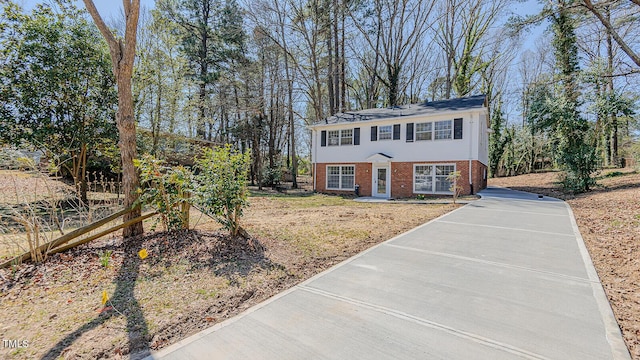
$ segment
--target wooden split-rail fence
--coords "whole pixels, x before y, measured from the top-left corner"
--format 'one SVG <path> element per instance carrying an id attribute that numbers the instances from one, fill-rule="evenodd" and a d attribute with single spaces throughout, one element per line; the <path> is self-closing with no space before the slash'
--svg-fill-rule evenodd
<path id="1" fill-rule="evenodd" d="M 129 208 L 117 212 L 98 221 L 77 229 L 47 243 L 41 245 L 31 250 L 4 262 L 0 264 L 0 268 L 4 268 L 24 262 L 32 259 L 33 254 L 41 254 L 44 256 L 50 255 L 64 251 L 86 243 L 104 236 L 131 225 L 145 220 L 157 214 L 157 212 L 148 213 L 121 223 L 94 234 L 83 237 L 93 231 L 100 228 L 109 223 L 123 216 L 132 212 L 134 208 Z"/>

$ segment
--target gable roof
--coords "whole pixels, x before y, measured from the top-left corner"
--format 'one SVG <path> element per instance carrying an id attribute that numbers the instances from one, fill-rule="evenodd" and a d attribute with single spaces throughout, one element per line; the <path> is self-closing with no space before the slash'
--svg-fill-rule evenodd
<path id="1" fill-rule="evenodd" d="M 486 96 L 484 94 L 475 96 L 414 104 L 398 106 L 391 108 L 375 108 L 336 114 L 322 121 L 315 123 L 314 125 L 343 123 L 385 119 L 406 116 L 415 116 L 433 114 L 449 111 L 458 111 L 484 108 Z"/>

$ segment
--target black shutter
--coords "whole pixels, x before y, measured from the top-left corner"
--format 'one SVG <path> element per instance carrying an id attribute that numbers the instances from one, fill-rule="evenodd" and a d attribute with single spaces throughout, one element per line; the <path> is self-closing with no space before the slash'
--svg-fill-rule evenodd
<path id="1" fill-rule="evenodd" d="M 372 126 L 371 129 L 371 141 L 377 141 L 377 126 Z"/>
<path id="2" fill-rule="evenodd" d="M 354 128 L 353 135 L 353 144 L 356 145 L 360 145 L 360 128 Z"/>
<path id="3" fill-rule="evenodd" d="M 400 124 L 397 124 L 393 125 L 393 140 L 399 140 L 400 138 Z"/>
<path id="4" fill-rule="evenodd" d="M 326 146 L 327 140 L 327 131 L 321 131 L 321 146 L 324 147 Z"/>
<path id="5" fill-rule="evenodd" d="M 413 142 L 414 132 L 414 123 L 407 123 L 406 128 L 406 142 Z"/>
<path id="6" fill-rule="evenodd" d="M 462 139 L 463 135 L 463 119 L 461 118 L 457 118 L 455 119 L 454 120 L 454 139 Z"/>

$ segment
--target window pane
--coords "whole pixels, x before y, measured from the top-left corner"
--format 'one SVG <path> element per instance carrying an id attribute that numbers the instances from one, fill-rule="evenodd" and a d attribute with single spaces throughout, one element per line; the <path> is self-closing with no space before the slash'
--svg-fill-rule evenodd
<path id="1" fill-rule="evenodd" d="M 340 179 L 339 175 L 329 175 L 328 177 L 327 184 L 327 188 L 330 189 L 338 189 L 339 187 L 339 183 Z"/>
<path id="2" fill-rule="evenodd" d="M 352 145 L 353 143 L 353 130 L 351 129 L 347 129 L 345 130 L 341 130 L 341 139 L 340 144 L 343 145 Z"/>
<path id="3" fill-rule="evenodd" d="M 341 188 L 344 189 L 352 189 L 354 188 L 355 180 L 355 170 L 354 166 L 344 166 L 341 168 L 342 172 L 342 179 Z"/>
<path id="4" fill-rule="evenodd" d="M 380 126 L 378 129 L 379 133 L 378 134 L 378 140 L 383 140 L 392 139 L 392 126 L 390 125 L 388 126 Z"/>
<path id="5" fill-rule="evenodd" d="M 414 183 L 415 191 L 420 192 L 432 192 L 433 188 L 432 165 L 416 165 L 415 170 Z"/>
<path id="6" fill-rule="evenodd" d="M 342 183 L 341 188 L 344 189 L 353 189 L 354 187 L 355 178 L 354 175 L 343 175 L 342 178 Z"/>
<path id="7" fill-rule="evenodd" d="M 435 138 L 436 140 L 441 139 L 451 139 L 452 137 L 452 123 L 451 119 L 446 121 L 441 121 L 435 122 Z"/>
<path id="8" fill-rule="evenodd" d="M 343 166 L 342 169 L 342 174 L 354 175 L 355 171 L 353 166 Z"/>
<path id="9" fill-rule="evenodd" d="M 436 168 L 436 175 L 440 175 L 447 176 L 454 171 L 454 166 L 452 165 L 437 165 Z"/>
<path id="10" fill-rule="evenodd" d="M 445 177 L 436 176 L 436 192 L 450 192 L 451 182 Z"/>
<path id="11" fill-rule="evenodd" d="M 331 146 L 338 146 L 339 144 L 339 131 L 337 130 L 333 131 L 328 131 L 328 145 Z"/>
<path id="12" fill-rule="evenodd" d="M 431 140 L 432 138 L 432 123 L 430 122 L 428 123 L 420 123 L 416 124 L 416 140 Z"/>
<path id="13" fill-rule="evenodd" d="M 455 167 L 452 165 L 437 165 L 435 170 L 436 186 L 436 192 L 449 192 L 452 182 L 446 178 L 451 174 L 451 173 L 455 171 Z"/>

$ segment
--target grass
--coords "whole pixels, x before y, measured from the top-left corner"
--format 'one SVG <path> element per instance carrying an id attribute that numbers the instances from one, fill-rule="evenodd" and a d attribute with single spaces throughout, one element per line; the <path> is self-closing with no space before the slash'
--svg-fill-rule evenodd
<path id="1" fill-rule="evenodd" d="M 87 328 L 57 352 L 64 358 L 93 358 L 161 348 L 225 319 L 365 249 L 454 209 L 455 205 L 421 205 L 402 203 L 358 203 L 340 197 L 314 194 L 280 195 L 254 193 L 241 224 L 264 246 L 265 251 L 251 252 L 244 245 L 230 243 L 218 234 L 219 224 L 203 216 L 197 226 L 198 231 L 190 233 L 152 233 L 123 245 L 117 238 L 103 239 L 70 252 L 64 258 L 58 255 L 36 268 L 18 284 L 0 293 L 4 311 L 0 316 L 0 336 L 7 338 L 25 338 L 33 341 L 33 345 L 18 355 L 10 355 L 0 349 L 0 357 L 25 358 L 39 358 L 80 328 Z M 138 314 L 137 324 L 143 343 L 132 343 L 126 319 L 111 312 L 100 314 L 100 294 L 105 289 L 112 298 L 118 288 L 130 288 L 140 309 L 132 308 L 132 299 L 114 300 L 114 308 L 125 314 Z M 125 260 L 127 252 L 134 254 L 141 248 L 149 249 L 150 256 L 144 260 Z M 108 268 L 102 265 L 100 255 L 112 250 Z M 112 316 L 96 327 L 85 327 L 103 316 Z M 192 224 L 196 224 L 197 212 L 193 212 Z M 4 277 L 13 276 L 5 270 Z"/>

